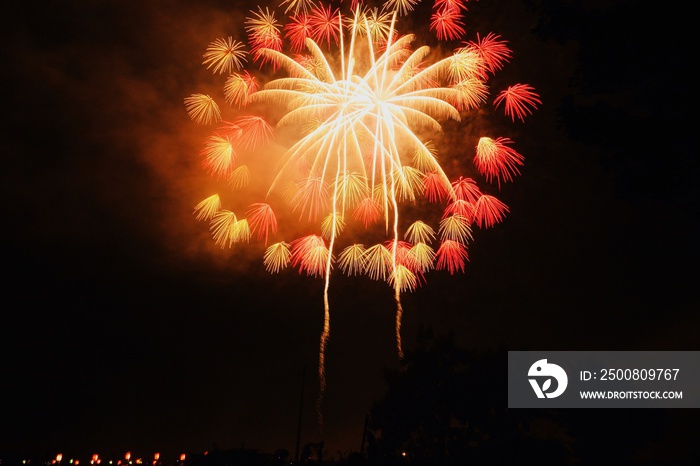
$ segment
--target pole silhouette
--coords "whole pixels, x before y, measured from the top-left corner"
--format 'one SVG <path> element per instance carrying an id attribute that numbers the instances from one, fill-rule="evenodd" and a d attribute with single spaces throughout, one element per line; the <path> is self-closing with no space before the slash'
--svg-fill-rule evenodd
<path id="1" fill-rule="evenodd" d="M 304 364 L 302 371 L 301 389 L 299 406 L 298 419 L 297 432 L 296 441 L 295 462 L 299 464 L 299 455 L 302 421 L 303 404 L 306 366 Z"/>

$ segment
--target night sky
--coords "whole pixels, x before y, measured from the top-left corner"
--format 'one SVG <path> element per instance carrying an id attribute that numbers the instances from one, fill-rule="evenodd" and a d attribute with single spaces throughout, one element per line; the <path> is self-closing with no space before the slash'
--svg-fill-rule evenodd
<path id="1" fill-rule="evenodd" d="M 253 6 L 233 1 L 68 1 L 37 7 L 30 2 L 3 7 L 1 53 L 4 109 L 0 129 L 4 223 L 2 230 L 2 281 L 0 454 L 55 455 L 58 451 L 108 455 L 196 452 L 217 448 L 294 449 L 301 390 L 304 381 L 302 443 L 324 439 L 329 452 L 358 450 L 370 405 L 385 393 L 384 368 L 396 367 L 393 296 L 387 284 L 337 275 L 331 286 L 331 332 L 326 361 L 328 384 L 323 406 L 324 427 L 321 433 L 316 416 L 318 346 L 323 317 L 322 280 L 289 270 L 273 275 L 264 270 L 261 244 L 223 250 L 214 244 L 206 225 L 194 219 L 193 206 L 210 194 L 211 182 L 197 156 L 209 130 L 190 121 L 182 100 L 191 93 L 220 93 L 219 81 L 201 64 L 202 54 L 212 39 L 241 34 L 244 17 Z M 653 12 L 631 1 L 482 0 L 471 3 L 466 18 L 469 39 L 493 31 L 507 40 L 514 57 L 503 69 L 504 78 L 534 85 L 544 104 L 523 123 L 493 117 L 526 160 L 520 176 L 496 193 L 511 211 L 504 221 L 491 229 L 476 231 L 465 273 L 430 272 L 425 285 L 404 296 L 403 341 L 410 351 L 419 329 L 429 328 L 471 350 L 697 350 L 700 301 L 697 294 L 698 186 L 694 108 L 690 15 L 655 4 Z"/>

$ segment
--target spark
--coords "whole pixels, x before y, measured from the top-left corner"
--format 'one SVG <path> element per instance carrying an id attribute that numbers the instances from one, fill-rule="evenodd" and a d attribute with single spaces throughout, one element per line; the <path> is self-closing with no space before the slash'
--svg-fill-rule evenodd
<path id="1" fill-rule="evenodd" d="M 325 63 L 311 55 L 305 54 L 296 54 L 294 60 L 313 75 L 324 81 L 327 77 Z M 321 122 L 316 118 L 311 117 L 304 126 L 303 133 L 307 134 L 316 129 L 317 129 Z"/>
<path id="2" fill-rule="evenodd" d="M 350 11 L 356 11 L 357 7 L 364 4 L 364 0 L 351 0 L 350 7 Z M 343 0 L 341 0 L 342 3 Z"/>
<path id="3" fill-rule="evenodd" d="M 483 81 L 486 77 L 486 71 L 485 63 L 482 57 L 476 52 L 467 48 L 459 48 L 453 55 L 449 63 L 448 72 L 451 80 L 456 84 L 463 82 L 468 80 L 473 83 Z"/>
<path id="4" fill-rule="evenodd" d="M 423 177 L 423 173 L 419 170 L 410 166 L 403 166 L 396 169 L 392 175 L 395 185 L 395 191 L 396 198 L 402 201 L 408 200 L 411 201 L 415 201 L 416 197 L 416 193 L 422 194 L 424 190 Z"/>
<path id="5" fill-rule="evenodd" d="M 251 235 L 250 227 L 247 219 L 241 219 L 234 222 L 231 228 L 230 234 L 231 236 L 231 240 L 233 243 L 244 242 L 249 242 Z"/>
<path id="6" fill-rule="evenodd" d="M 262 7 L 258 6 L 258 12 L 250 11 L 252 15 L 246 19 L 246 24 L 245 29 L 248 33 L 251 40 L 255 45 L 262 45 L 268 47 L 278 41 L 275 40 L 269 42 L 268 39 L 278 37 L 280 32 L 280 24 L 277 20 L 273 11 L 270 11 L 267 6 L 263 12 Z"/>
<path id="7" fill-rule="evenodd" d="M 453 216 L 455 215 L 463 217 L 467 219 L 471 222 L 474 218 L 474 203 L 467 201 L 463 199 L 456 199 L 449 203 L 445 209 L 443 215 L 443 219 L 449 216 Z"/>
<path id="8" fill-rule="evenodd" d="M 385 243 L 386 247 L 392 255 L 393 259 L 396 263 L 404 266 L 411 270 L 415 269 L 415 265 L 413 262 L 412 257 L 410 253 L 411 244 L 405 241 L 395 240 L 390 240 Z"/>
<path id="9" fill-rule="evenodd" d="M 322 177 L 309 177 L 299 183 L 298 190 L 292 201 L 295 210 L 300 210 L 300 219 L 303 218 L 304 214 L 308 212 L 308 220 L 313 221 L 318 218 L 319 214 L 327 209 L 329 201 L 328 189 Z"/>

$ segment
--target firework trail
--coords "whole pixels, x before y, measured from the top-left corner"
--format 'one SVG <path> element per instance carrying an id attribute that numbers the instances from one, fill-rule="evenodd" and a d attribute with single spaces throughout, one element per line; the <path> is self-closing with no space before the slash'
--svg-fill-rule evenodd
<path id="1" fill-rule="evenodd" d="M 326 387 L 325 355 L 330 334 L 330 280 L 334 271 L 385 281 L 391 286 L 396 304 L 395 331 L 398 357 L 404 357 L 401 340 L 402 294 L 417 289 L 431 270 L 444 270 L 452 274 L 464 271 L 473 227 L 488 228 L 502 221 L 509 207 L 492 195 L 483 192 L 472 177 L 449 178 L 438 161 L 438 151 L 426 134 L 438 134 L 446 120 L 464 122 L 472 113 L 490 103 L 489 79 L 513 58 L 507 42 L 493 32 L 464 41 L 467 0 L 435 0 L 428 29 L 437 40 L 453 43 L 453 53 L 432 59 L 430 46 L 417 44 L 417 35 L 401 31 L 402 18 L 413 13 L 420 0 L 391 0 L 378 9 L 358 0 L 338 5 L 309 0 L 281 0 L 275 8 L 258 6 L 250 11 L 244 24 L 245 38 L 229 37 L 213 39 L 203 55 L 203 64 L 216 75 L 226 75 L 222 96 L 233 117 L 224 121 L 220 107 L 211 96 L 195 92 L 183 100 L 191 120 L 202 125 L 219 125 L 207 139 L 200 154 L 203 168 L 233 192 L 248 189 L 255 172 L 247 165 L 275 153 L 274 148 L 283 147 L 280 158 L 266 162 L 264 171 L 273 173 L 264 195 L 249 205 L 242 218 L 223 207 L 219 193 L 209 196 L 194 207 L 196 219 L 208 222 L 214 240 L 221 248 L 257 240 L 266 244 L 262 262 L 270 273 L 278 273 L 289 267 L 323 280 L 324 319 L 319 348 L 319 420 L 322 427 L 321 404 Z M 487 183 L 511 182 L 525 161 L 508 137 L 482 136 L 474 148 L 473 165 Z M 512 120 L 524 121 L 542 103 L 532 85 L 517 83 L 495 94 L 490 106 Z M 436 226 L 420 218 L 404 218 L 404 207 L 421 203 L 443 210 Z M 294 212 L 294 239 L 286 238 L 277 216 Z M 374 244 L 353 243 L 347 231 L 362 231 Z"/>

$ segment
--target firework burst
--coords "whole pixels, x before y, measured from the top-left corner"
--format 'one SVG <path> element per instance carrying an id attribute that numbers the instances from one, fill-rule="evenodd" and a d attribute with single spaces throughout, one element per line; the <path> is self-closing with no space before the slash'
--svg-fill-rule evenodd
<path id="1" fill-rule="evenodd" d="M 322 280 L 324 316 L 319 348 L 319 407 L 326 387 L 325 356 L 330 334 L 330 278 L 334 274 L 361 275 L 388 283 L 395 300 L 396 353 L 402 358 L 401 328 L 403 312 L 402 294 L 416 290 L 433 270 L 453 274 L 465 271 L 475 228 L 489 228 L 504 220 L 509 207 L 480 187 L 472 176 L 458 176 L 452 180 L 439 161 L 440 135 L 447 120 L 461 129 L 481 111 L 491 92 L 488 79 L 513 58 L 505 40 L 491 32 L 467 41 L 463 18 L 467 0 L 436 0 L 428 29 L 441 41 L 463 40 L 450 54 L 437 56 L 411 32 L 400 30 L 401 18 L 412 13 L 419 0 L 394 0 L 377 9 L 355 1 L 336 7 L 320 1 L 285 0 L 279 3 L 280 12 L 258 6 L 245 21 L 250 59 L 244 55 L 244 45 L 232 40 L 215 39 L 206 50 L 204 63 L 216 73 L 228 73 L 222 85 L 222 96 L 231 115 L 205 142 L 201 154 L 204 169 L 227 185 L 245 218 L 222 206 L 229 193 L 210 195 L 193 208 L 197 220 L 208 222 L 215 243 L 222 248 L 252 242 L 263 243 L 262 263 L 271 274 L 291 269 Z M 474 146 L 473 162 L 475 174 L 489 184 L 513 181 L 524 161 L 509 138 L 482 136 Z M 517 83 L 497 93 L 491 109 L 502 110 L 506 119 L 524 121 L 542 102 L 531 85 Z M 210 95 L 194 93 L 184 100 L 192 121 L 206 126 L 223 120 L 220 109 Z M 260 180 L 269 175 L 264 193 L 244 194 L 257 175 Z M 255 63 L 259 69 L 242 70 L 243 63 Z M 294 225 L 286 228 L 281 219 L 291 219 Z M 354 241 L 358 232 L 370 241 Z"/>
<path id="2" fill-rule="evenodd" d="M 213 67 L 213 73 L 228 74 L 232 72 L 235 67 L 236 71 L 241 69 L 244 61 L 246 61 L 243 43 L 233 40 L 230 36 L 226 39 L 217 39 L 210 44 L 203 56 L 204 59 L 203 63 L 209 68 Z"/>

